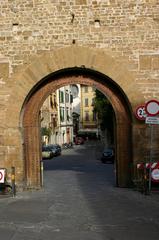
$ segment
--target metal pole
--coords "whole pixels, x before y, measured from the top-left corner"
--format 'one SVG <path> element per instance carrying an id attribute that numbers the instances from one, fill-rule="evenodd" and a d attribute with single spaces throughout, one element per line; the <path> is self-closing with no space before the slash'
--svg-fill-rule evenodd
<path id="1" fill-rule="evenodd" d="M 11 167 L 11 179 L 12 189 L 12 193 L 14 197 L 16 194 L 15 181 L 15 167 Z"/>
<path id="2" fill-rule="evenodd" d="M 43 188 L 43 162 L 41 160 L 41 185 Z"/>
<path id="3" fill-rule="evenodd" d="M 153 153 L 152 150 L 153 136 L 153 124 L 150 124 L 150 162 L 149 160 L 150 165 L 149 170 L 149 195 L 151 192 L 151 167 L 153 154 L 151 153 Z"/>

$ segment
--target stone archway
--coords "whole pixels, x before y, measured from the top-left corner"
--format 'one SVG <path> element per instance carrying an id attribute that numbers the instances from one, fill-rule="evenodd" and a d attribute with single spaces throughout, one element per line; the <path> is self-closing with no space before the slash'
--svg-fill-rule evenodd
<path id="1" fill-rule="evenodd" d="M 76 68 L 66 69 L 59 73 L 55 73 L 47 78 L 44 79 L 39 86 L 35 87 L 34 91 L 25 104 L 24 109 L 23 121 L 24 133 L 25 153 L 26 171 L 27 187 L 40 187 L 41 182 L 40 179 L 40 170 L 41 148 L 39 125 L 39 112 L 42 105 L 47 96 L 54 91 L 62 86 L 76 83 L 80 84 L 84 84 L 94 86 L 105 94 L 109 100 L 112 105 L 114 109 L 116 120 L 116 132 L 117 150 L 116 148 L 117 156 L 117 182 L 120 187 L 125 187 L 129 185 L 131 180 L 130 171 L 130 164 L 132 161 L 131 146 L 132 142 L 131 129 L 132 120 L 130 103 L 125 95 L 117 84 L 110 79 L 108 77 L 94 71 L 88 69 Z"/>
<path id="2" fill-rule="evenodd" d="M 32 149 L 32 155 L 28 155 L 30 151 L 27 146 L 37 137 L 39 137 L 38 128 L 38 114 L 40 106 L 49 93 L 49 90 L 39 96 L 39 102 L 37 106 L 37 94 L 40 94 L 48 85 L 50 83 L 54 81 L 51 88 L 53 90 L 69 82 L 70 77 L 65 82 L 66 78 L 63 74 L 60 79 L 52 79 L 54 73 L 59 73 L 68 69 L 84 69 L 89 70 L 89 74 L 87 74 L 88 83 L 98 85 L 99 90 L 103 91 L 108 97 L 114 108 L 118 122 L 117 137 L 122 138 L 122 143 L 118 144 L 119 151 L 121 144 L 123 144 L 122 151 L 119 158 L 123 159 L 126 155 L 129 149 L 133 149 L 131 141 L 137 133 L 137 129 L 133 118 L 133 125 L 131 126 L 132 122 L 131 117 L 131 108 L 143 102 L 142 95 L 138 90 L 138 86 L 136 85 L 135 78 L 131 71 L 131 67 L 126 59 L 122 59 L 110 52 L 97 49 L 75 46 L 58 49 L 39 56 L 32 57 L 28 65 L 20 67 L 8 82 L 6 87 L 10 90 L 10 94 L 8 98 L 8 104 L 6 105 L 5 118 L 4 122 L 2 122 L 2 126 L 5 131 L 5 139 L 7 139 L 7 144 L 6 149 L 13 145 L 13 138 L 14 140 L 14 159 L 12 153 L 6 150 L 5 161 L 5 167 L 15 166 L 17 170 L 16 175 L 17 183 L 24 185 L 27 180 L 27 185 L 30 187 L 38 187 L 40 183 L 40 176 L 39 165 L 33 164 L 32 157 L 35 161 L 39 161 L 38 149 L 40 149 L 39 145 L 34 146 Z M 121 186 L 126 186 L 130 178 L 122 173 L 127 172 L 128 168 L 126 163 L 119 159 L 120 164 L 117 171 L 121 173 L 118 177 L 120 187 Z M 28 131 L 25 130 L 30 127 L 34 132 L 33 137 L 31 138 Z M 80 82 L 77 74 L 72 75 L 77 78 L 71 81 L 73 82 L 71 83 Z M 92 72 L 99 72 L 98 78 L 94 79 Z M 32 116 L 32 122 L 29 122 L 29 118 L 26 117 L 28 112 L 28 116 Z M 131 162 L 131 153 L 127 162 Z M 133 135 L 131 139 L 131 131 L 133 127 Z M 23 147 L 26 155 L 23 154 Z M 125 131 L 127 134 L 122 135 Z M 136 156 L 132 155 L 134 159 Z"/>

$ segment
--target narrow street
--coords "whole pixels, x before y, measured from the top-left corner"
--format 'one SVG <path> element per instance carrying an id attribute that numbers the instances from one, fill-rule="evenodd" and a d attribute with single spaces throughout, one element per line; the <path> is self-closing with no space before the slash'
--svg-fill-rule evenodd
<path id="1" fill-rule="evenodd" d="M 19 193 L 15 198 L 0 198 L 0 239 L 7 240 L 23 240 L 27 239 L 32 240 L 52 240 L 125 240 L 154 240 L 158 239 L 159 231 L 159 192 L 150 196 L 145 196 L 131 189 L 123 189 L 115 187 L 114 168 L 112 164 L 102 164 L 100 161 L 100 147 L 94 142 L 88 142 L 83 145 L 75 146 L 70 149 L 63 150 L 62 155 L 49 160 L 44 160 L 44 189 L 40 191 Z"/>

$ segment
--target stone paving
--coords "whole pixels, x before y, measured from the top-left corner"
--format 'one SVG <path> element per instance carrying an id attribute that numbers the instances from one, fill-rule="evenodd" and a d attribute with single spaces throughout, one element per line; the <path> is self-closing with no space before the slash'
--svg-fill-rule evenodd
<path id="1" fill-rule="evenodd" d="M 18 193 L 15 198 L 0 198 L 0 239 L 5 240 L 52 240 L 124 240 L 155 240 L 159 238 L 159 193 L 153 194 L 146 196 L 131 189 L 120 189 L 115 187 L 113 172 L 114 168 L 112 164 L 102 164 L 99 159 L 100 153 L 98 148 L 96 148 L 96 144 L 92 142 L 81 146 L 76 146 L 72 149 L 65 150 L 62 155 L 51 160 L 45 160 L 44 165 L 44 189 L 34 192 L 28 192 Z"/>

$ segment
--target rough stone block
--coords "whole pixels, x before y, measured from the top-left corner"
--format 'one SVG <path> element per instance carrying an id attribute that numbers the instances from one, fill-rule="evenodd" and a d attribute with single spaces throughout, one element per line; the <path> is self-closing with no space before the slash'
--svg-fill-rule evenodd
<path id="1" fill-rule="evenodd" d="M 152 70 L 159 70 L 159 55 L 153 55 L 152 60 Z"/>
<path id="2" fill-rule="evenodd" d="M 76 0 L 76 4 L 79 5 L 85 5 L 86 4 L 86 0 Z"/>
<path id="3" fill-rule="evenodd" d="M 3 63 L 0 62 L 0 82 L 5 80 L 5 82 L 8 77 L 9 75 L 9 63 L 5 63 L 1 62 Z"/>
<path id="4" fill-rule="evenodd" d="M 151 64 L 152 56 L 150 55 L 151 56 L 147 55 L 141 55 L 139 59 L 140 70 L 151 70 Z"/>

